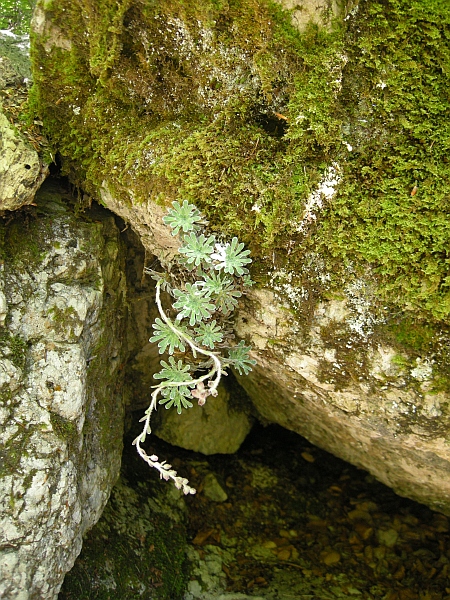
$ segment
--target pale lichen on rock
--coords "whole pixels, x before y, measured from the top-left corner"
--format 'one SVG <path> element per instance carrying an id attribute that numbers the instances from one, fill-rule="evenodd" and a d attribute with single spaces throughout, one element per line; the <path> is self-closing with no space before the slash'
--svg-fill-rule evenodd
<path id="1" fill-rule="evenodd" d="M 0 353 L 1 439 L 2 465 L 0 471 L 1 504 L 0 595 L 11 599 L 40 598 L 55 599 L 66 571 L 70 569 L 81 548 L 83 533 L 99 518 L 119 471 L 121 455 L 124 411 L 119 368 L 124 322 L 120 320 L 125 294 L 125 281 L 119 265 L 123 260 L 118 232 L 112 218 L 98 213 L 95 220 L 75 219 L 62 200 L 67 193 L 56 186 L 38 192 L 37 203 L 38 219 L 26 222 L 19 215 L 8 224 L 1 227 L 2 281 L 7 304 L 6 318 L 0 336 L 2 344 Z M 106 246 L 115 246 L 112 255 Z"/>

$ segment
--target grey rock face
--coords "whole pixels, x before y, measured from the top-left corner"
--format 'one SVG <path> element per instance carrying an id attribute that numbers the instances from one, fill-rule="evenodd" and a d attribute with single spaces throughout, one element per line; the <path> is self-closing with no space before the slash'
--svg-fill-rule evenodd
<path id="1" fill-rule="evenodd" d="M 83 533 L 98 520 L 118 475 L 121 457 L 124 409 L 120 381 L 124 312 L 125 282 L 122 269 L 124 260 L 118 231 L 112 218 L 100 213 L 93 218 L 75 218 L 61 200 L 64 192 L 46 186 L 38 194 L 36 215 L 25 220 L 19 216 L 7 225 L 1 225 L 1 250 L 3 257 L 0 286 L 3 323 L 0 332 L 0 457 L 0 596 L 9 599 L 56 598 L 65 574 L 71 567 L 81 548 Z"/>
<path id="2" fill-rule="evenodd" d="M 15 210 L 24 205 L 32 203 L 36 192 L 46 177 L 47 169 L 42 165 L 37 152 L 26 142 L 24 137 L 12 126 L 4 114 L 0 113 L 0 211 Z"/>
<path id="3" fill-rule="evenodd" d="M 6 210 L 11 211 L 32 203 L 36 192 L 48 174 L 48 167 L 25 137 L 10 121 L 2 111 L 0 102 L 0 214 Z M 27 36 L 16 36 L 8 31 L 8 35 L 0 33 L 0 92 L 6 90 L 12 93 L 13 88 L 26 90 L 29 72 L 28 41 Z"/>

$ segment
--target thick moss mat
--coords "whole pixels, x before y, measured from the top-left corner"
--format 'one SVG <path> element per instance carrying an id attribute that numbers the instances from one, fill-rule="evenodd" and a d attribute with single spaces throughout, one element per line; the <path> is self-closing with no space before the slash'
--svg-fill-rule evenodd
<path id="1" fill-rule="evenodd" d="M 190 2 L 103 2 L 44 3 L 52 22 L 68 43 L 51 48 L 51 33 L 33 37 L 34 87 L 31 103 L 44 122 L 55 151 L 62 155 L 65 173 L 95 196 L 104 180 L 118 197 L 130 203 L 186 198 L 205 211 L 215 229 L 238 236 L 248 243 L 265 277 L 273 267 L 291 271 L 299 283 L 311 276 L 310 261 L 321 271 L 315 282 L 319 291 L 339 292 L 345 280 L 362 274 L 374 282 L 379 298 L 424 319 L 447 321 L 450 310 L 448 263 L 449 137 L 450 8 L 439 0 L 363 0 L 328 31 L 311 26 L 301 34 L 291 25 L 290 14 L 269 0 Z M 318 185 L 332 185 L 335 193 L 314 197 Z"/>

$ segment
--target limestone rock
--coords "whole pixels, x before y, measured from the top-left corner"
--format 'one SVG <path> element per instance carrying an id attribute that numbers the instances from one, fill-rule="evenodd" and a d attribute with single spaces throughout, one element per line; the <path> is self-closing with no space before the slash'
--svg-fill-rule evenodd
<path id="1" fill-rule="evenodd" d="M 4 114 L 0 113 L 0 211 L 14 210 L 33 202 L 35 194 L 45 178 L 47 173 L 47 167 L 43 167 L 37 152 L 26 142 L 24 137 L 11 124 Z"/>
<path id="2" fill-rule="evenodd" d="M 224 502 L 228 499 L 228 495 L 220 484 L 216 477 L 214 473 L 210 473 L 205 476 L 203 483 L 203 492 L 206 497 L 211 500 L 215 502 Z"/>
<path id="3" fill-rule="evenodd" d="M 382 4 L 378 15 L 365 2 L 341 17 L 343 28 L 330 33 L 311 26 L 302 33 L 292 26 L 292 15 L 263 0 L 230 6 L 195 2 L 176 5 L 107 2 L 115 23 L 111 28 L 80 1 L 54 3 L 50 12 L 41 0 L 35 42 L 37 83 L 44 120 L 75 183 L 123 217 L 139 235 L 147 251 L 168 265 L 178 243 L 161 224 L 162 211 L 174 200 L 189 199 L 205 213 L 213 230 L 230 237 L 236 235 L 250 246 L 255 259 L 256 288 L 243 303 L 236 328 L 237 334 L 253 344 L 258 366 L 242 382 L 262 418 L 298 432 L 316 444 L 369 471 L 398 492 L 450 514 L 448 429 L 450 424 L 448 362 L 450 303 L 446 254 L 449 239 L 446 129 L 448 125 L 448 59 L 437 50 L 444 41 L 448 12 L 431 6 L 426 15 L 415 5 L 407 15 L 397 0 Z M 421 80 L 421 112 L 413 112 L 410 96 L 419 72 L 432 70 L 429 80 Z M 44 32 L 55 31 L 53 47 Z M 50 83 L 59 105 L 48 95 Z M 428 27 L 416 27 L 425 18 Z M 432 162 L 429 176 L 423 169 Z"/>
<path id="4" fill-rule="evenodd" d="M 162 408 L 158 411 L 160 423 L 154 430 L 155 434 L 171 444 L 208 455 L 213 454 L 231 454 L 237 451 L 251 429 L 251 420 L 244 412 L 231 408 L 229 400 L 229 393 L 224 386 L 219 385 L 217 397 L 209 397 L 205 405 L 200 407 L 195 403 L 193 407 L 188 410 L 183 411 L 181 415 L 177 414 L 176 410 L 163 410 Z"/>
<path id="5" fill-rule="evenodd" d="M 68 207 L 65 190 L 45 184 L 38 194 L 35 214 L 25 219 L 20 215 L 1 226 L 1 252 L 3 261 L 0 276 L 5 318 L 0 330 L 0 415 L 1 425 L 0 504 L 0 596 L 10 599 L 56 598 L 65 574 L 72 566 L 81 548 L 83 534 L 98 520 L 119 472 L 121 457 L 124 413 L 120 371 L 122 348 L 125 286 L 121 245 L 114 219 L 99 212 L 90 218 L 75 217 Z"/>
<path id="6" fill-rule="evenodd" d="M 5 211 L 11 211 L 32 203 L 36 192 L 48 174 L 48 166 L 42 159 L 26 138 L 3 112 L 0 102 L 0 215 Z M 15 94 L 15 87 L 19 92 L 19 103 L 24 102 L 20 90 L 26 90 L 30 81 L 25 75 L 29 73 L 28 36 L 16 36 L 9 32 L 0 34 L 0 92 L 8 93 L 8 101 Z"/>
<path id="7" fill-rule="evenodd" d="M 291 11 L 291 15 L 293 25 L 300 30 L 303 30 L 312 22 L 320 26 L 330 26 L 332 18 L 339 14 L 339 3 L 335 0 L 278 0 L 285 8 Z"/>
<path id="8" fill-rule="evenodd" d="M 301 434 L 317 445 L 355 465 L 366 469 L 399 494 L 427 504 L 436 510 L 450 513 L 450 487 L 445 474 L 450 467 L 450 458 L 446 436 L 450 422 L 447 393 L 434 391 L 443 368 L 436 364 L 432 352 L 416 357 L 417 351 L 403 347 L 394 341 L 380 338 L 386 316 L 378 312 L 369 294 L 348 289 L 346 300 L 323 300 L 318 303 L 306 324 L 296 318 L 290 307 L 281 297 L 268 290 L 254 291 L 241 312 L 237 332 L 254 343 L 258 363 L 251 374 L 238 378 L 259 412 L 264 418 Z M 441 333 L 443 345 L 450 343 L 444 329 Z"/>

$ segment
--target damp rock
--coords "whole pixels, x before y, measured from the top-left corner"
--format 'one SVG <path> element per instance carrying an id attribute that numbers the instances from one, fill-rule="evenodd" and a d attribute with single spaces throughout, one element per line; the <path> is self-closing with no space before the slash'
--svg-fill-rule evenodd
<path id="1" fill-rule="evenodd" d="M 69 207 L 70 197 L 64 189 L 49 183 L 38 192 L 34 214 L 19 215 L 0 224 L 3 264 L 0 273 L 1 285 L 6 301 L 4 326 L 0 331 L 1 462 L 0 471 L 0 561 L 1 567 L 0 596 L 10 599 L 56 598 L 65 574 L 72 566 L 81 548 L 83 535 L 99 518 L 119 473 L 124 419 L 124 404 L 120 364 L 123 356 L 125 280 L 123 275 L 124 253 L 114 218 L 100 210 L 90 217 L 75 216 Z"/>

